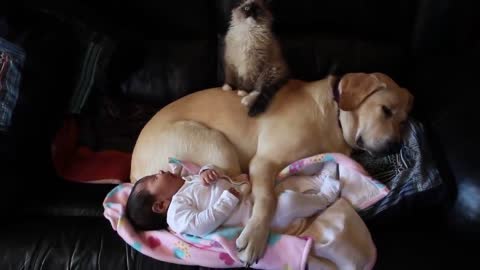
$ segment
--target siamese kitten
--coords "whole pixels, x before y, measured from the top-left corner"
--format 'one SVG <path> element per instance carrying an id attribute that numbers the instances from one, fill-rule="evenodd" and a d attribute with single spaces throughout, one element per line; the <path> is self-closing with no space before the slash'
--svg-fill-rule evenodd
<path id="1" fill-rule="evenodd" d="M 242 0 L 240 5 L 233 9 L 231 17 L 230 26 L 225 38 L 225 52 L 224 57 L 225 77 L 225 81 L 222 89 L 226 91 L 236 89 L 239 96 L 243 96 L 241 103 L 249 108 L 249 116 L 255 116 L 265 111 L 276 93 L 288 79 L 288 68 L 283 56 L 279 43 L 272 32 L 272 28 L 273 18 L 265 0 Z"/>

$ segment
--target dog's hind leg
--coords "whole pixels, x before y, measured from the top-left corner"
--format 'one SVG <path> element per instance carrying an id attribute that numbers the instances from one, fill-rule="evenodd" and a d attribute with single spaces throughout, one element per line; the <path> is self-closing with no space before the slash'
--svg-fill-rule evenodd
<path id="1" fill-rule="evenodd" d="M 201 166 L 203 165 L 212 164 L 225 171 L 227 175 L 235 176 L 241 173 L 240 165 L 236 151 L 234 147 L 228 139 L 220 132 L 193 121 L 178 121 L 164 126 L 148 144 L 142 144 L 142 148 L 133 150 L 143 154 L 137 156 L 132 162 L 131 180 L 134 182 L 144 176 L 156 173 L 161 170 L 169 170 L 168 158 L 171 157 L 192 162 Z"/>

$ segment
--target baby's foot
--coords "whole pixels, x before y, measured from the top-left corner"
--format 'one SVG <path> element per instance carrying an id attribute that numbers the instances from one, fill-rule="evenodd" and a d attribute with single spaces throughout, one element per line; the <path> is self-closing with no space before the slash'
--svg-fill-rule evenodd
<path id="1" fill-rule="evenodd" d="M 340 193 L 340 181 L 330 176 L 327 176 L 323 181 L 323 183 L 320 189 L 319 195 L 323 196 L 328 202 L 330 204 L 334 202 L 338 197 Z"/>
<path id="2" fill-rule="evenodd" d="M 222 90 L 227 91 L 232 91 L 233 90 L 231 86 L 227 84 L 224 84 L 222 88 Z"/>
<path id="3" fill-rule="evenodd" d="M 319 176 L 323 179 L 328 178 L 326 177 L 331 177 L 335 179 L 339 179 L 340 178 L 339 173 L 339 167 L 338 163 L 334 162 L 327 162 L 323 167 L 321 172 Z"/>

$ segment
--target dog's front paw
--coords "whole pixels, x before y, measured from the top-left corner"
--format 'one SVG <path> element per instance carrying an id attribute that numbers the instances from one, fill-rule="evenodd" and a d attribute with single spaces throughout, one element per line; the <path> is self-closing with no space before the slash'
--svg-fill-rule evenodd
<path id="1" fill-rule="evenodd" d="M 242 98 L 241 102 L 244 106 L 249 107 L 251 106 L 260 93 L 256 91 L 252 92 L 246 96 Z"/>
<path id="2" fill-rule="evenodd" d="M 225 84 L 222 86 L 222 90 L 227 91 L 232 91 L 233 90 L 231 86 L 229 84 Z"/>
<path id="3" fill-rule="evenodd" d="M 240 260 L 244 263 L 246 267 L 250 267 L 252 265 L 257 263 L 262 257 L 265 251 L 267 242 L 268 234 L 269 236 L 268 224 L 258 224 L 250 220 L 250 221 L 239 236 L 236 241 L 236 245 L 239 252 L 238 256 Z"/>

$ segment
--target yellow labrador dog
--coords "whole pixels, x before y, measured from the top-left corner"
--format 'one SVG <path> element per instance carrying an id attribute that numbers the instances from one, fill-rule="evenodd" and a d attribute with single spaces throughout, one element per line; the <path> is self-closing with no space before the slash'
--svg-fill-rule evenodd
<path id="1" fill-rule="evenodd" d="M 279 91 L 266 112 L 255 118 L 248 117 L 246 107 L 242 106 L 237 95 L 217 88 L 200 91 L 180 99 L 163 108 L 146 124 L 139 137 L 134 150 L 132 159 L 131 178 L 133 182 L 144 176 L 156 173 L 162 169 L 167 169 L 167 157 L 176 157 L 200 164 L 215 164 L 232 175 L 242 172 L 249 172 L 252 184 L 252 194 L 254 201 L 252 216 L 236 242 L 240 257 L 248 266 L 254 263 L 264 254 L 272 215 L 276 206 L 276 199 L 274 193 L 274 179 L 281 169 L 292 162 L 305 157 L 325 152 L 337 152 L 349 155 L 352 149 L 362 149 L 375 155 L 393 151 L 401 140 L 402 126 L 406 120 L 413 104 L 413 96 L 405 89 L 400 87 L 389 77 L 380 73 L 367 74 L 363 73 L 345 74 L 340 80 L 332 76 L 314 82 L 290 81 Z"/>

